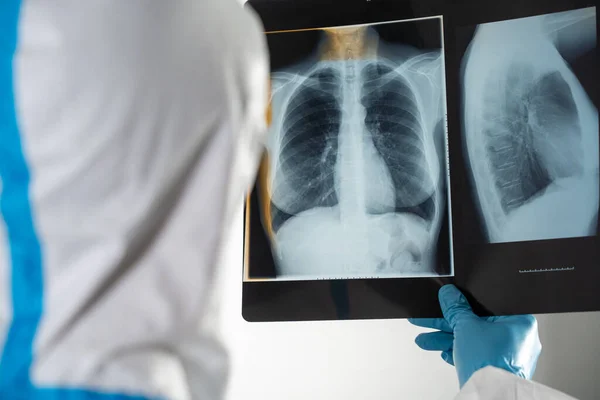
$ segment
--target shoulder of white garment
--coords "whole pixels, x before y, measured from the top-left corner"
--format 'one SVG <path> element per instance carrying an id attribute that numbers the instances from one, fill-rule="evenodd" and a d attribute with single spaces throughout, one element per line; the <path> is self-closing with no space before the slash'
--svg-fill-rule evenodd
<path id="1" fill-rule="evenodd" d="M 576 399 L 556 390 L 535 382 L 523 379 L 506 371 L 493 367 L 486 367 L 476 372 L 464 386 L 455 400 L 576 400 Z"/>
<path id="2" fill-rule="evenodd" d="M 222 347 L 212 338 L 219 333 L 213 320 L 217 304 L 210 301 L 212 274 L 226 216 L 230 220 L 232 212 L 223 213 L 224 203 L 239 207 L 243 193 L 254 174 L 264 133 L 268 72 L 266 42 L 259 18 L 234 0 L 106 1 L 80 2 L 22 1 L 14 82 L 20 131 L 19 136 L 32 175 L 31 202 L 36 229 L 43 246 L 43 293 L 37 293 L 44 302 L 42 321 L 36 329 L 36 359 L 31 362 L 31 379 L 53 388 L 74 387 L 113 393 L 129 392 L 180 399 L 187 390 L 192 398 L 219 398 L 227 369 Z M 165 357 L 157 356 L 152 345 L 139 347 L 134 343 L 160 343 L 177 336 Z M 0 311 L 6 303 L 2 294 L 11 292 L 2 287 L 0 291 Z M 3 272 L 3 249 L 0 242 L 0 276 Z M 0 341 L 7 325 L 0 317 Z M 119 320 L 119 330 L 102 329 L 116 324 Z M 98 374 L 79 373 L 97 368 Z"/>

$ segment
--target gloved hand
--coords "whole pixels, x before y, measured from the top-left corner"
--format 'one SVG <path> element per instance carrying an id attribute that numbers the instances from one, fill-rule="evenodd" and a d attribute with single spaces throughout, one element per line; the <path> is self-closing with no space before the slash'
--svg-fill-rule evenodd
<path id="1" fill-rule="evenodd" d="M 529 380 L 534 372 L 541 349 L 536 320 L 532 315 L 490 317 L 482 318 L 474 314 L 465 296 L 453 285 L 444 285 L 439 292 L 439 301 L 445 318 L 435 319 L 408 319 L 413 325 L 439 330 L 435 332 L 417 335 L 416 344 L 424 350 L 441 351 L 443 360 L 456 367 L 460 386 L 461 388 L 477 370 L 487 366 L 492 366 L 503 369 Z"/>

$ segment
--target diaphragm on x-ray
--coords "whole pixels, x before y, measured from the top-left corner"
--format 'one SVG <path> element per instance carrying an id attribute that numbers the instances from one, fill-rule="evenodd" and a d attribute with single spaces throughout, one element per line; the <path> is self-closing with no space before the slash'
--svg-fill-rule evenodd
<path id="1" fill-rule="evenodd" d="M 294 65 L 272 72 L 271 123 L 268 144 L 268 155 L 263 165 L 265 172 L 260 178 L 262 223 L 271 243 L 279 279 L 297 280 L 435 276 L 440 274 L 436 269 L 438 242 L 444 217 L 450 218 L 448 193 L 445 84 L 442 38 L 437 49 L 419 49 L 399 42 L 390 43 L 381 39 L 373 25 L 320 29 L 321 41 L 313 54 Z M 437 18 L 440 37 L 442 19 Z"/>
<path id="2" fill-rule="evenodd" d="M 471 172 L 475 198 L 490 242 L 497 243 L 591 236 L 597 233 L 599 190 L 598 174 L 599 168 L 598 123 L 597 109 L 570 68 L 569 60 L 596 47 L 596 8 L 578 10 L 477 25 L 477 29 L 462 62 L 463 108 L 463 139 Z"/>

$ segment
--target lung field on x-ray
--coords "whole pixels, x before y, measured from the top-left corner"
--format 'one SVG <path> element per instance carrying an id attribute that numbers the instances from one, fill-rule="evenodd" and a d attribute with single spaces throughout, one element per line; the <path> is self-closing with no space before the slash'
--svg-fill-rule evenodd
<path id="1" fill-rule="evenodd" d="M 407 81 L 391 67 L 382 63 L 374 63 L 366 66 L 363 71 L 364 83 L 363 89 L 364 93 L 361 102 L 366 111 L 365 125 L 379 154 L 385 163 L 391 176 L 395 192 L 394 212 L 405 212 L 414 213 L 425 220 L 430 220 L 435 214 L 435 200 L 433 196 L 433 185 L 425 151 L 424 130 L 421 124 L 421 114 L 414 94 Z M 378 212 L 382 207 L 367 211 Z"/>
<path id="2" fill-rule="evenodd" d="M 500 203 L 504 212 L 508 213 L 522 206 L 529 200 L 543 191 L 557 178 L 564 178 L 581 172 L 582 167 L 574 162 L 583 156 L 582 148 L 575 147 L 572 154 L 559 154 L 565 149 L 555 149 L 548 136 L 553 137 L 570 134 L 569 140 L 578 141 L 581 137 L 577 110 L 570 88 L 559 73 L 551 72 L 536 80 L 530 67 L 516 64 L 508 70 L 504 98 L 512 99 L 503 105 L 490 100 L 484 107 L 495 108 L 485 114 L 484 130 L 487 154 L 493 173 L 495 185 L 500 197 Z M 569 159 L 562 162 L 555 158 L 546 164 L 542 158 L 544 152 Z M 499 110 L 503 113 L 498 116 Z"/>
<path id="3" fill-rule="evenodd" d="M 321 59 L 298 72 L 288 71 L 274 74 L 275 114 L 279 116 L 273 126 L 270 150 L 272 157 L 271 173 L 270 220 L 279 276 L 339 278 L 390 276 L 418 276 L 435 274 L 436 248 L 445 196 L 439 157 L 446 150 L 434 147 L 433 129 L 443 116 L 442 64 L 440 51 L 420 52 L 413 50 L 404 52 L 397 62 L 382 57 L 352 57 L 348 59 Z"/>
<path id="4" fill-rule="evenodd" d="M 599 161 L 597 109 L 568 64 L 556 48 L 556 43 L 562 43 L 562 49 L 571 56 L 592 51 L 596 44 L 595 8 L 566 12 L 479 25 L 463 60 L 463 139 L 467 152 L 475 190 L 474 196 L 488 234 L 489 241 L 493 243 L 589 236 L 596 233 L 599 191 L 598 174 Z"/>
<path id="5" fill-rule="evenodd" d="M 283 128 L 283 137 L 280 153 L 280 170 L 289 182 L 284 186 L 298 188 L 287 195 L 280 192 L 284 185 L 277 185 L 274 197 L 287 198 L 287 213 L 273 205 L 272 224 L 275 232 L 288 219 L 306 210 L 317 207 L 332 207 L 339 204 L 335 181 L 335 171 L 339 148 L 338 142 L 343 115 L 341 100 L 342 76 L 346 68 L 352 69 L 360 62 L 350 61 L 345 64 L 318 69 L 304 80 L 287 105 Z M 359 81 L 360 104 L 366 115 L 354 124 L 345 124 L 350 128 L 365 126 L 367 130 L 362 133 L 370 138 L 378 155 L 384 161 L 395 191 L 393 204 L 383 196 L 364 204 L 364 212 L 368 214 L 380 214 L 388 212 L 404 212 L 413 213 L 426 220 L 433 218 L 435 211 L 434 190 L 425 152 L 424 131 L 421 125 L 421 115 L 413 92 L 405 79 L 390 66 L 381 62 L 364 64 Z M 363 142 L 357 141 L 354 146 L 364 146 Z M 355 185 L 362 184 L 358 178 Z M 382 177 L 371 176 L 377 180 Z"/>
<path id="6" fill-rule="evenodd" d="M 342 116 L 342 112 L 338 94 L 341 82 L 341 73 L 333 68 L 324 68 L 315 72 L 306 78 L 288 103 L 283 126 L 283 138 L 280 151 L 280 168 L 288 183 L 285 188 L 281 186 L 276 187 L 276 197 L 281 197 L 286 206 L 287 213 L 272 204 L 272 228 L 276 233 L 284 222 L 293 216 L 314 207 L 332 207 L 338 204 L 338 200 L 334 182 L 334 171 L 338 153 L 338 138 Z"/>

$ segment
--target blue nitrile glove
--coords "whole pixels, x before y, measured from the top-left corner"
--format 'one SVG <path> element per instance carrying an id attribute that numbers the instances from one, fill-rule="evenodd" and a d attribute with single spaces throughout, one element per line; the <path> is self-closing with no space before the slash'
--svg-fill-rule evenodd
<path id="1" fill-rule="evenodd" d="M 461 388 L 477 370 L 489 366 L 500 368 L 529 380 L 534 372 L 541 349 L 536 320 L 532 315 L 489 317 L 481 318 L 474 314 L 465 296 L 453 285 L 444 285 L 439 292 L 439 301 L 445 318 L 433 319 L 408 319 L 413 325 L 440 330 L 436 332 L 420 334 L 415 340 L 418 346 L 425 350 L 441 351 L 443 360 L 456 367 L 460 386 Z"/>

